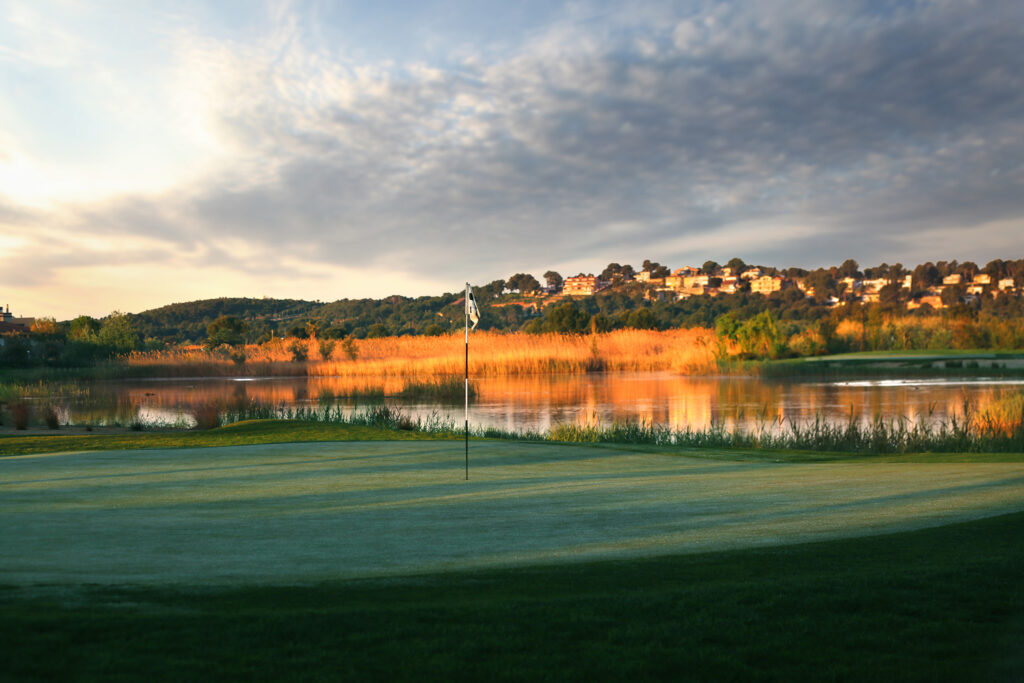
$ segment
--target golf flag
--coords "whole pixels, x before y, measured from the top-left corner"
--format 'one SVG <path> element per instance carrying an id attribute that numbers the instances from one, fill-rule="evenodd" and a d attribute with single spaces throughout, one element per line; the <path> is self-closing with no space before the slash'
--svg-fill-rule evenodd
<path id="1" fill-rule="evenodd" d="M 466 315 L 472 323 L 473 330 L 477 325 L 480 318 L 480 313 L 469 283 L 467 283 L 466 292 Z"/>

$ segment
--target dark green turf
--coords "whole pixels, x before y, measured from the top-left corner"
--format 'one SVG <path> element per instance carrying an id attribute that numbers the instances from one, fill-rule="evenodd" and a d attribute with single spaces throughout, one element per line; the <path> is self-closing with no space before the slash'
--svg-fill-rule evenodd
<path id="1" fill-rule="evenodd" d="M 281 420 L 249 420 L 210 430 L 106 433 L 66 435 L 58 433 L 43 435 L 21 436 L 14 434 L 0 435 L 0 456 L 44 453 L 109 450 L 188 448 L 298 442 L 338 441 L 429 440 L 457 438 L 457 435 L 340 423 Z"/>
<path id="2" fill-rule="evenodd" d="M 469 572 L 302 587 L 173 590 L 132 588 L 0 589 L 1 680 L 170 681 L 195 680 L 647 680 L 1020 680 L 1024 673 L 1024 513 L 890 536 L 710 554 L 481 572 Z"/>

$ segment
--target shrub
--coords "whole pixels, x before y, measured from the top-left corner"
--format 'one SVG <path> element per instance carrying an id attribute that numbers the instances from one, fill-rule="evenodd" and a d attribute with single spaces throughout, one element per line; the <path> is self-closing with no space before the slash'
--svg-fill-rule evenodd
<path id="1" fill-rule="evenodd" d="M 220 425 L 220 410 L 218 405 L 214 402 L 207 402 L 196 405 L 192 410 L 192 415 L 196 423 L 195 428 L 201 430 L 218 428 Z"/>
<path id="2" fill-rule="evenodd" d="M 30 406 L 24 402 L 13 403 L 10 408 L 15 429 L 20 430 L 24 430 L 28 428 L 31 412 Z"/>
<path id="3" fill-rule="evenodd" d="M 330 360 L 336 345 L 336 341 L 329 339 L 320 340 L 319 347 L 319 352 L 322 360 Z"/>
<path id="4" fill-rule="evenodd" d="M 43 419 L 50 430 L 58 430 L 60 425 L 58 412 L 55 407 L 51 405 L 47 405 L 43 410 Z"/>
<path id="5" fill-rule="evenodd" d="M 292 356 L 292 359 L 296 362 L 303 362 L 307 360 L 308 356 L 308 352 L 306 344 L 302 341 L 297 339 L 289 345 L 288 349 Z"/>
<path id="6" fill-rule="evenodd" d="M 346 337 L 342 343 L 342 348 L 349 360 L 354 361 L 358 359 L 358 351 L 354 339 L 351 337 Z"/>

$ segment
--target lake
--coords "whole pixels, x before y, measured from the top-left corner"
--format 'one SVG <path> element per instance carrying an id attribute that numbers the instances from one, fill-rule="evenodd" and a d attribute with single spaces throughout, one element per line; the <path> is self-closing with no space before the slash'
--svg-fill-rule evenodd
<path id="1" fill-rule="evenodd" d="M 570 375 L 475 378 L 477 398 L 471 405 L 470 420 L 473 426 L 545 430 L 558 423 L 588 424 L 638 420 L 679 428 L 701 429 L 714 424 L 752 429 L 790 421 L 805 421 L 820 417 L 834 423 L 844 423 L 852 417 L 863 422 L 875 418 L 938 421 L 963 414 L 967 404 L 973 410 L 982 409 L 1002 395 L 1024 389 L 1024 379 L 971 378 L 798 381 L 733 376 L 694 377 L 663 373 L 595 373 Z M 189 424 L 193 407 L 202 403 L 251 401 L 288 407 L 320 405 L 322 398 L 351 391 L 354 380 L 328 377 L 266 378 L 243 377 L 98 381 L 87 384 L 87 395 L 61 401 L 62 420 L 73 423 L 130 423 L 137 419 L 146 424 Z M 462 425 L 463 404 L 441 405 L 387 398 L 386 403 L 414 416 L 445 415 Z M 337 402 L 354 410 L 369 402 L 345 399 Z M 400 383 L 384 389 L 396 393 Z"/>

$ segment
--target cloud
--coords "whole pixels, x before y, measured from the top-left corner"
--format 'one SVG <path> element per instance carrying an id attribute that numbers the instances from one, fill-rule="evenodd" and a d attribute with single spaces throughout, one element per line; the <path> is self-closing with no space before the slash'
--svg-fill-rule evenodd
<path id="1" fill-rule="evenodd" d="M 421 284 L 493 277 L 591 260 L 595 269 L 608 261 L 728 258 L 811 266 L 853 256 L 862 262 L 910 260 L 917 235 L 969 233 L 984 236 L 943 257 L 995 258 L 1024 215 L 1024 8 L 1015 2 L 778 2 L 750 4 L 703 3 L 683 11 L 657 2 L 623 9 L 576 3 L 517 44 L 497 50 L 464 42 L 438 63 L 362 60 L 331 43 L 329 32 L 311 30 L 298 9 L 282 5 L 275 27 L 255 40 L 208 35 L 187 26 L 173 33 L 178 92 L 188 91 L 215 160 L 171 188 L 116 194 L 54 208 L 53 215 L 79 239 L 112 240 L 128 236 L 156 240 L 166 254 L 134 253 L 155 263 L 196 263 L 283 277 L 324 267 L 398 269 Z M 43 258 L 55 269 L 68 262 Z"/>

